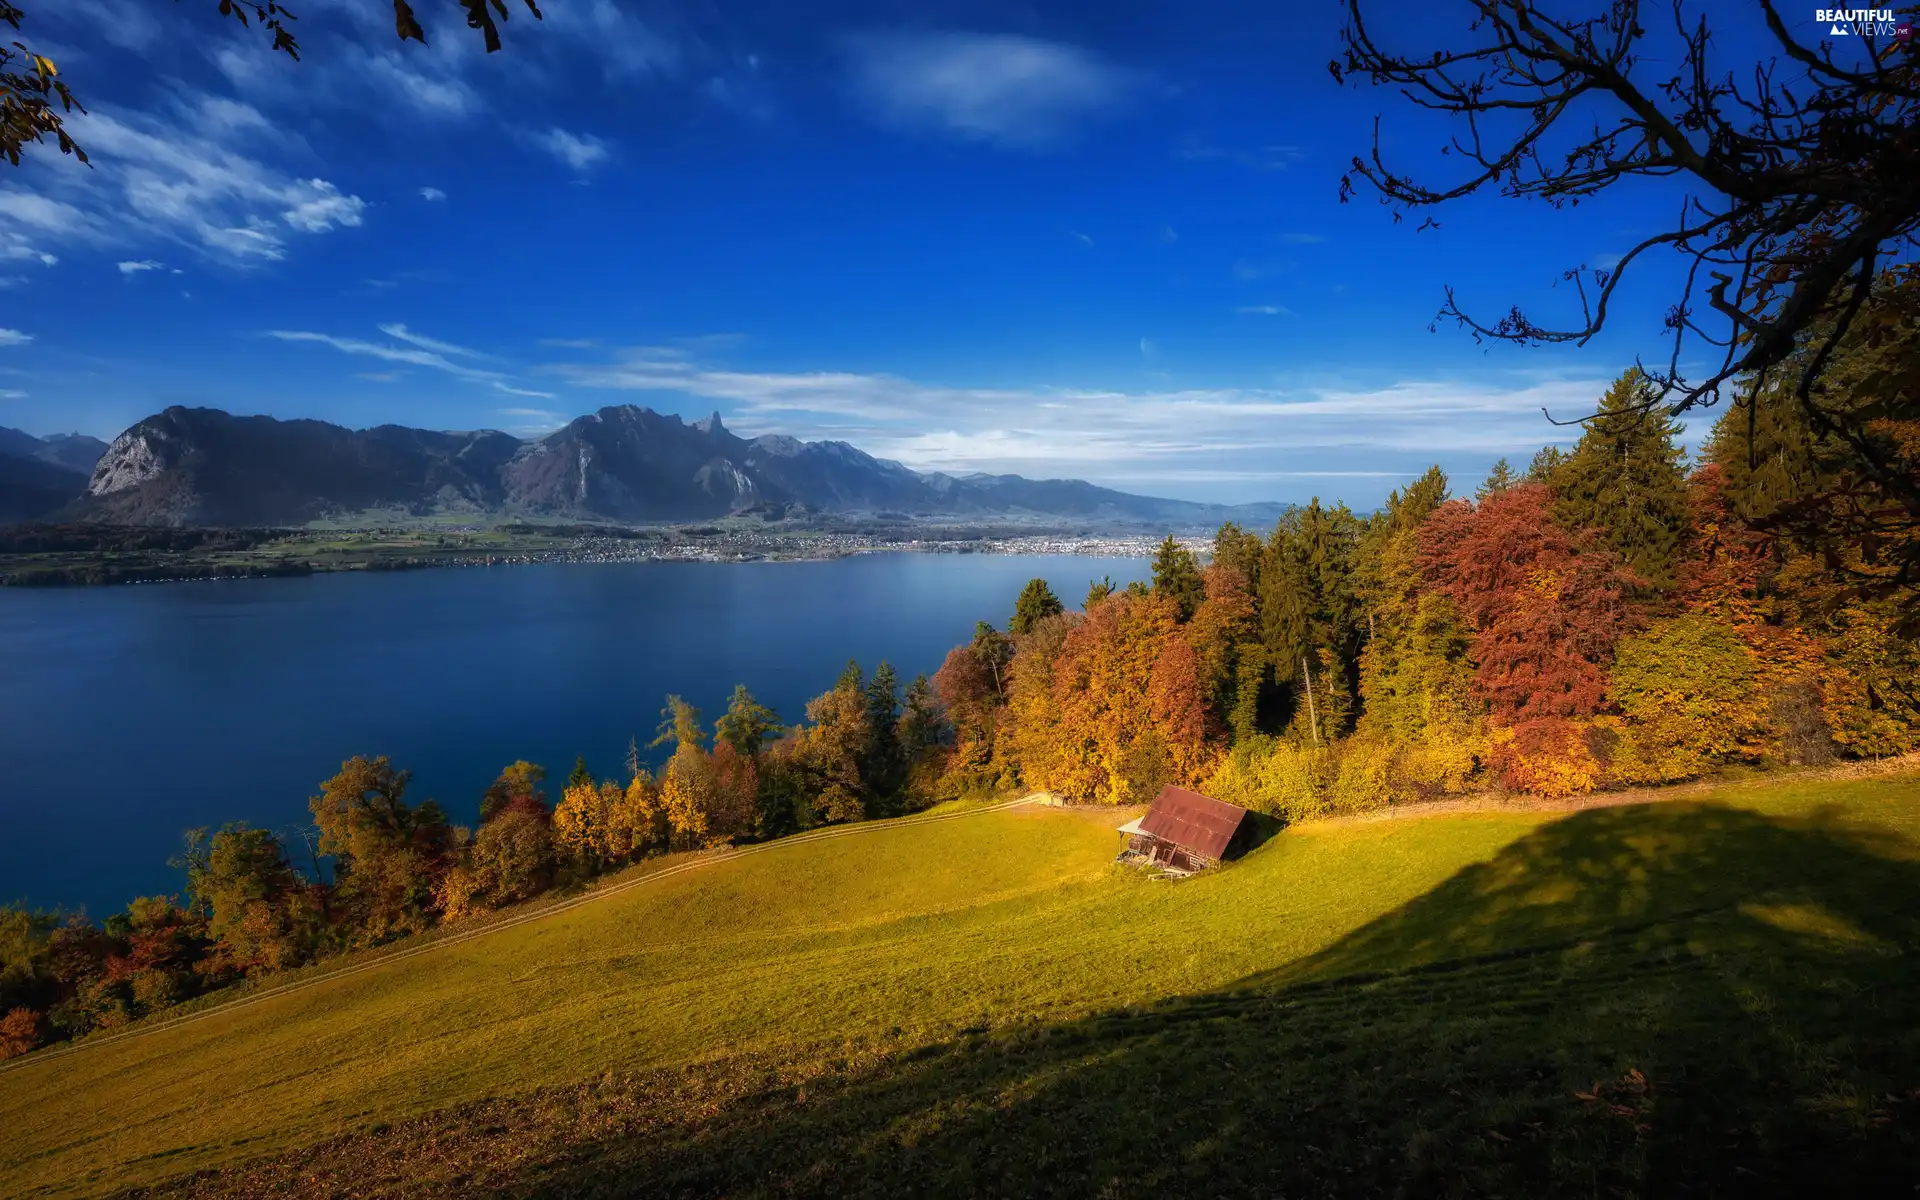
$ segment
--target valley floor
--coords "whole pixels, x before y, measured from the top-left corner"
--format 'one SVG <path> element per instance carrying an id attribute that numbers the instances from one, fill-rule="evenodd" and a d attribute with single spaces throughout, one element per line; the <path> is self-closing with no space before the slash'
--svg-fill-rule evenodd
<path id="1" fill-rule="evenodd" d="M 732 861 L 298 992 L 0 1073 L 0 1194 L 77 1194 L 143 1187 L 189 1195 L 976 1194 L 1909 1194 L 1920 1141 L 1920 778 L 1760 780 L 1671 800 L 1573 812 L 1493 811 L 1287 829 L 1232 867 L 1175 885 L 1112 868 L 1113 814 L 1021 808 L 807 844 Z"/>

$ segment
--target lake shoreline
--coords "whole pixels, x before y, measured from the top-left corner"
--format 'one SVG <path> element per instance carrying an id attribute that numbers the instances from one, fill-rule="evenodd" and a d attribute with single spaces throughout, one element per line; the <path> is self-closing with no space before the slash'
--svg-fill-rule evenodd
<path id="1" fill-rule="evenodd" d="M 589 537 L 456 532 L 374 531 L 299 532 L 237 549 L 223 547 L 176 550 L 62 550 L 0 554 L 0 587 L 27 588 L 97 587 L 127 584 L 294 577 L 350 571 L 408 571 L 447 567 L 485 567 L 544 564 L 813 562 L 884 553 L 1013 555 L 1063 557 L 1129 558 L 1150 556 L 1163 535 L 931 532 L 926 538 L 825 531 L 622 531 Z M 1204 538 L 1192 536 L 1176 539 L 1192 547 L 1204 543 Z"/>

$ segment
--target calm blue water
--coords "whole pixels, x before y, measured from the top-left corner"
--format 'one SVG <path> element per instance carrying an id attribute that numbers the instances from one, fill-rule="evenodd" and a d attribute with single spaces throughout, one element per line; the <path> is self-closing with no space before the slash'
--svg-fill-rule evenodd
<path id="1" fill-rule="evenodd" d="M 684 694 L 712 721 L 738 681 L 792 722 L 853 656 L 869 670 L 884 657 L 906 678 L 933 670 L 980 618 L 1004 627 L 1021 585 L 1039 575 L 1072 607 L 1101 574 L 1123 583 L 1149 574 L 1146 559 L 890 554 L 811 563 L 524 566 L 61 590 L 0 589 L 0 900 L 82 907 L 101 918 L 136 895 L 180 891 L 180 876 L 165 865 L 186 828 L 243 819 L 268 828 L 307 823 L 306 800 L 347 756 L 383 753 L 416 772 L 410 798 L 436 797 L 457 820 L 471 822 L 482 790 L 506 762 L 527 757 L 563 777 L 579 753 L 598 774 L 620 769 L 630 734 L 648 740 L 667 692 Z"/>

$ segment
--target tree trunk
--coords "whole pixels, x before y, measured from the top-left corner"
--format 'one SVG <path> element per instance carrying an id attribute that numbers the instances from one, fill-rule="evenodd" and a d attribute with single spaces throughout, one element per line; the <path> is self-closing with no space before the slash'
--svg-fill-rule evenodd
<path id="1" fill-rule="evenodd" d="M 1310 721 L 1315 746 L 1320 745 L 1320 735 L 1318 730 L 1317 713 L 1314 697 L 1310 668 L 1307 657 L 1303 654 L 1301 660 L 1309 707 Z"/>

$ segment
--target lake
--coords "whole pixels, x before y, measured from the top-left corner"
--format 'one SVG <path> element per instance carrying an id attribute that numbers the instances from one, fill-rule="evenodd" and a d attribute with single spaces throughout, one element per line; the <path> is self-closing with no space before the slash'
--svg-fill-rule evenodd
<path id="1" fill-rule="evenodd" d="M 167 866 L 186 829 L 237 820 L 284 831 L 308 823 L 307 797 L 352 754 L 386 755 L 415 773 L 409 799 L 437 798 L 457 822 L 471 823 L 482 791 L 506 762 L 525 757 L 548 767 L 550 795 L 581 753 L 596 774 L 621 771 L 630 735 L 649 740 L 668 692 L 687 696 L 712 724 L 737 682 L 793 722 L 807 699 L 829 688 L 850 656 L 868 670 L 887 658 L 905 680 L 934 670 L 983 618 L 1004 628 L 1023 583 L 1042 576 L 1070 608 L 1102 574 L 1121 584 L 1150 575 L 1147 559 L 896 553 L 799 563 L 540 565 L 70 589 L 0 589 L 0 745 L 9 782 L 0 800 L 0 900 L 78 907 L 101 919 L 136 895 L 181 892 L 181 874 Z"/>

